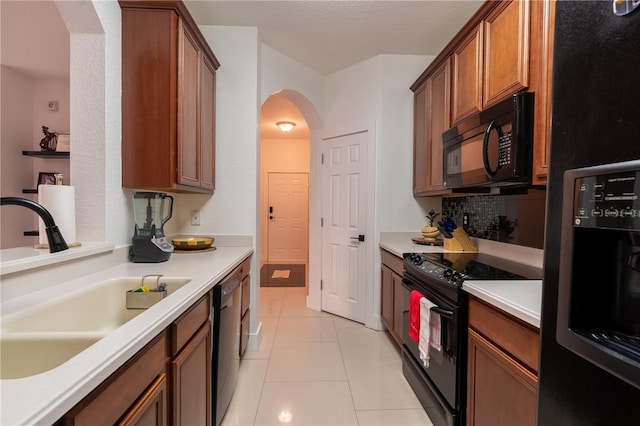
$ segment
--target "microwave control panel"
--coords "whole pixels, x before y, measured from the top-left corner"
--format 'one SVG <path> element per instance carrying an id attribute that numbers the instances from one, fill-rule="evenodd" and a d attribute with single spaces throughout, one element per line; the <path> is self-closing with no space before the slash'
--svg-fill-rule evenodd
<path id="1" fill-rule="evenodd" d="M 581 177 L 575 180 L 574 199 L 574 226 L 581 227 L 618 229 L 639 231 L 640 227 L 640 170 Z"/>

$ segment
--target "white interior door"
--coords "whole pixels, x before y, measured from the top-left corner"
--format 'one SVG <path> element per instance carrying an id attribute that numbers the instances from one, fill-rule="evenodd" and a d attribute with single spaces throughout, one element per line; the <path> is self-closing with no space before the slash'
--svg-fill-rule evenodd
<path id="1" fill-rule="evenodd" d="M 322 309 L 349 319 L 364 323 L 365 316 L 366 268 L 366 246 L 370 243 L 368 238 L 360 242 L 359 236 L 365 237 L 367 215 L 366 211 L 367 193 L 367 131 L 323 140 L 323 195 L 322 290 L 321 299 Z"/>
<path id="2" fill-rule="evenodd" d="M 269 262 L 279 261 L 284 262 L 308 261 L 308 209 L 309 177 L 308 173 L 283 173 L 269 172 L 268 177 L 268 254 L 267 258 Z"/>

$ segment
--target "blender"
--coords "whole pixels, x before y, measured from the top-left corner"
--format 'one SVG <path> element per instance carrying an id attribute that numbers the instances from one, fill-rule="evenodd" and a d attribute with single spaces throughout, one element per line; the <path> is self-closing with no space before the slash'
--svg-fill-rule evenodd
<path id="1" fill-rule="evenodd" d="M 134 262 L 141 263 L 155 263 L 167 261 L 174 249 L 173 245 L 166 239 L 163 229 L 164 224 L 172 217 L 173 197 L 164 193 L 148 192 L 133 192 L 133 201 L 135 225 L 130 256 Z"/>

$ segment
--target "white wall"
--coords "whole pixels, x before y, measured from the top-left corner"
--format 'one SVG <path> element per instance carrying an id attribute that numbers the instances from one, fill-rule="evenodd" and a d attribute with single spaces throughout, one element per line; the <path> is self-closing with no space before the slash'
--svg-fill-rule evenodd
<path id="1" fill-rule="evenodd" d="M 129 195 L 121 187 L 120 150 L 121 132 L 121 11 L 117 2 L 93 0 L 89 2 L 70 2 L 60 1 L 56 3 L 70 34 L 70 85 L 71 107 L 70 122 L 72 152 L 71 157 L 71 172 L 73 184 L 76 188 L 76 206 L 77 236 L 80 241 L 109 241 L 118 246 L 129 244 L 133 225 Z"/>
<path id="2" fill-rule="evenodd" d="M 1 93 L 0 141 L 2 154 L 1 158 L 0 192 L 2 196 L 13 196 L 22 197 L 21 188 L 35 188 L 35 182 L 33 178 L 33 159 L 21 155 L 22 150 L 33 150 L 33 116 L 32 83 L 30 79 L 8 67 L 2 66 L 0 71 Z M 25 214 L 26 210 L 22 207 L 10 206 L 5 206 L 0 209 L 1 247 L 6 248 L 28 245 L 37 243 L 37 237 L 24 238 L 22 234 L 23 230 L 36 229 L 35 215 Z"/>
<path id="3" fill-rule="evenodd" d="M 22 189 L 35 189 L 39 172 L 63 173 L 65 185 L 70 183 L 70 171 L 69 160 L 56 158 L 45 159 L 21 155 L 23 150 L 40 151 L 39 141 L 43 138 L 42 125 L 48 126 L 50 132 L 69 133 L 69 79 L 47 79 L 25 75 L 9 67 L 2 66 L 2 196 L 12 196 L 21 197 L 37 201 L 37 195 L 22 194 Z M 38 215 L 27 212 L 23 207 L 4 207 L 0 212 L 2 216 L 2 248 L 17 247 L 38 244 L 38 237 L 24 237 L 24 230 L 38 230 Z M 50 111 L 47 104 L 51 100 L 59 101 L 58 111 Z"/>
<path id="4" fill-rule="evenodd" d="M 409 88 L 435 57 L 434 56 L 384 55 L 380 58 L 381 76 L 381 83 L 380 87 L 382 103 L 380 109 L 381 124 L 378 135 L 376 194 L 379 201 L 376 205 L 377 232 L 419 232 L 422 226 L 427 225 L 425 214 L 432 208 L 441 213 L 441 197 L 413 198 L 413 93 Z"/>
<path id="5" fill-rule="evenodd" d="M 413 94 L 409 88 L 434 57 L 399 55 L 381 55 L 332 74 L 326 78 L 325 103 L 325 119 L 324 136 L 331 136 L 365 130 L 374 131 L 374 146 L 369 148 L 370 160 L 374 162 L 375 188 L 373 192 L 374 230 L 371 240 L 373 249 L 368 251 L 368 289 L 365 324 L 378 330 L 382 326 L 379 316 L 380 294 L 380 256 L 378 248 L 380 231 L 418 231 L 425 223 L 424 216 L 426 207 L 440 209 L 440 199 L 416 201 L 412 195 L 413 112 Z M 314 295 L 319 298 L 319 291 Z"/>
<path id="6" fill-rule="evenodd" d="M 262 44 L 261 85 L 261 92 L 260 103 L 263 104 L 269 96 L 284 89 L 296 91 L 305 97 L 319 115 L 318 119 L 322 120 L 324 101 L 324 77 L 320 74 L 266 45 Z M 296 104 L 306 116 L 307 121 L 311 129 L 319 125 L 314 118 L 309 116 L 309 111 L 305 111 L 302 105 Z"/>

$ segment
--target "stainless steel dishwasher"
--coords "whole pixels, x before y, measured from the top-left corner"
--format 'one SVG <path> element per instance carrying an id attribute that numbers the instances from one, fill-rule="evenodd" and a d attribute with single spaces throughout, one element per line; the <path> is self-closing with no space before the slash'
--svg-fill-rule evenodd
<path id="1" fill-rule="evenodd" d="M 241 268 L 238 267 L 221 282 L 212 289 L 213 322 L 212 333 L 212 423 L 217 426 L 221 423 L 228 407 L 236 386 L 240 360 L 239 354 L 240 334 L 240 300 Z"/>

